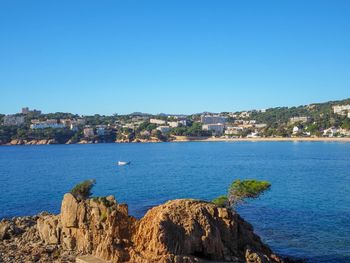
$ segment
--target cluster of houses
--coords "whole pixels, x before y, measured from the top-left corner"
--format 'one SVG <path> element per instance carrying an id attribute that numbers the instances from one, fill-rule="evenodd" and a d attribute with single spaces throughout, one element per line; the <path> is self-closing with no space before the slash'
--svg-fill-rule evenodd
<path id="1" fill-rule="evenodd" d="M 329 127 L 329 128 L 323 130 L 322 132 L 322 136 L 326 137 L 345 136 L 350 136 L 350 131 L 346 129 L 333 127 Z M 338 114 L 342 116 L 346 116 L 350 119 L 350 104 L 346 104 L 348 105 L 335 105 L 331 108 L 333 108 L 333 113 Z M 304 116 L 300 116 L 302 117 L 294 117 L 290 118 L 289 122 L 292 124 L 299 123 L 306 123 L 310 121 L 310 117 Z M 293 135 L 296 136 L 301 134 L 304 136 L 311 136 L 310 132 L 306 131 L 305 131 L 299 126 L 294 126 L 293 129 Z"/>
<path id="2" fill-rule="evenodd" d="M 348 105 L 337 105 L 333 106 L 333 111 L 336 115 L 337 114 L 345 116 L 346 114 L 349 119 L 350 117 L 350 104 L 346 104 Z"/>
<path id="3" fill-rule="evenodd" d="M 180 115 L 178 116 L 170 116 L 162 118 L 163 119 L 157 118 L 153 118 L 146 116 L 135 116 L 131 118 L 126 120 L 124 119 L 116 121 L 115 126 L 116 128 L 120 128 L 120 127 L 134 130 L 138 128 L 139 126 L 145 122 L 156 125 L 156 130 L 158 130 L 162 133 L 165 134 L 169 132 L 173 128 L 175 128 L 181 126 L 187 126 L 188 122 L 186 116 Z M 142 137 L 143 136 L 150 136 L 150 132 L 146 130 L 141 132 Z"/>
<path id="4" fill-rule="evenodd" d="M 77 119 L 62 119 L 58 120 L 54 119 L 50 119 L 43 121 L 36 120 L 32 120 L 31 123 L 30 128 L 34 130 L 37 129 L 47 129 L 45 128 L 59 129 L 66 128 L 76 132 L 81 129 L 83 132 L 84 137 L 94 137 L 95 135 L 100 136 L 104 136 L 106 132 L 106 131 L 109 127 L 109 125 L 97 125 L 93 126 L 89 125 L 85 125 L 85 121 L 82 117 Z"/>
<path id="5" fill-rule="evenodd" d="M 202 115 L 200 119 L 200 121 L 202 124 L 202 130 L 209 131 L 210 131 L 214 134 L 212 135 L 222 135 L 224 130 L 226 121 L 227 121 L 227 117 L 218 115 Z"/>
<path id="6" fill-rule="evenodd" d="M 25 116 L 21 115 L 6 115 L 5 117 L 4 115 L 3 124 L 5 126 L 20 126 L 24 124 L 25 122 Z"/>
<path id="7" fill-rule="evenodd" d="M 22 109 L 21 114 L 7 115 L 3 117 L 3 125 L 8 126 L 14 126 L 29 125 L 30 129 L 37 130 L 49 128 L 56 129 L 60 129 L 65 128 L 74 131 L 82 131 L 84 137 L 104 136 L 106 132 L 121 128 L 125 128 L 135 130 L 146 122 L 155 125 L 155 129 L 159 131 L 163 134 L 167 134 L 173 129 L 180 126 L 185 127 L 192 121 L 200 122 L 203 131 L 207 131 L 214 136 L 239 137 L 244 133 L 245 136 L 253 138 L 258 137 L 262 134 L 263 129 L 267 127 L 267 123 L 260 123 L 250 118 L 252 112 L 246 111 L 236 113 L 214 114 L 207 113 L 200 115 L 199 119 L 196 118 L 189 121 L 188 116 L 183 115 L 161 116 L 154 117 L 147 115 L 131 115 L 126 118 L 124 117 L 119 118 L 113 123 L 106 125 L 86 125 L 86 121 L 84 117 L 80 117 L 68 119 L 49 119 L 43 120 L 40 115 L 41 111 L 35 110 L 31 110 L 27 107 Z M 312 120 L 307 116 L 297 116 L 289 119 L 289 123 L 292 127 L 292 136 L 311 136 L 310 132 L 303 128 Z M 343 136 L 350 136 L 350 131 L 339 128 L 331 127 L 323 131 L 323 136 L 332 137 L 340 135 Z M 334 113 L 349 117 L 350 119 L 350 105 L 335 105 L 333 108 Z M 150 132 L 146 130 L 140 132 L 142 136 L 150 136 Z M 30 113 L 30 118 L 26 121 L 26 116 Z M 260 110 L 262 113 L 266 110 Z"/>
<path id="8" fill-rule="evenodd" d="M 220 136 L 238 137 L 242 135 L 245 130 L 249 130 L 248 135 L 246 132 L 246 137 L 253 138 L 260 137 L 263 129 L 267 127 L 267 123 L 257 123 L 257 121 L 249 119 L 248 116 L 250 116 L 249 112 L 242 112 L 238 114 L 228 114 L 229 117 L 236 118 L 235 120 L 228 123 L 227 121 L 227 117 L 219 115 L 201 115 L 202 129 L 204 130 L 211 131 L 213 135 Z M 292 136 L 311 136 L 311 132 L 307 130 L 307 125 L 304 130 L 303 125 L 304 127 L 306 123 L 310 123 L 311 119 L 309 116 L 296 116 L 290 118 L 288 124 L 292 126 Z M 350 131 L 345 129 L 333 127 L 326 128 L 322 131 L 322 136 L 326 137 L 345 136 L 350 136 Z M 347 115 L 350 119 L 350 105 L 334 106 L 335 113 L 340 114 L 344 116 Z M 262 113 L 266 110 L 261 110 Z"/>
<path id="9" fill-rule="evenodd" d="M 213 135 L 219 136 L 226 135 L 224 136 L 236 137 L 240 136 L 245 129 L 254 130 L 246 136 L 254 138 L 259 136 L 259 130 L 266 127 L 268 124 L 261 123 L 257 123 L 255 120 L 237 119 L 229 123 L 227 122 L 228 118 L 226 116 L 216 115 L 202 115 L 200 120 L 202 124 L 202 130 L 211 131 Z M 249 112 L 243 112 L 244 114 L 235 115 L 235 117 L 247 118 L 249 116 Z M 229 115 L 229 116 L 234 118 L 233 115 Z"/>
<path id="10" fill-rule="evenodd" d="M 323 130 L 322 132 L 322 136 L 325 137 L 347 136 L 350 136 L 350 131 L 345 129 L 333 127 L 329 127 L 329 128 Z M 296 124 L 293 128 L 292 132 L 292 136 L 301 136 L 299 135 L 306 136 L 311 136 L 311 134 L 309 131 L 305 131 L 304 129 L 297 125 Z M 303 123 L 307 123 L 310 121 L 310 117 L 304 116 L 300 117 L 294 117 L 290 118 L 289 122 L 290 124 L 294 124 L 298 123 L 299 124 Z M 340 106 L 333 112 L 339 114 L 343 115 L 347 115 L 350 119 L 350 112 L 343 113 L 344 109 L 348 110 L 350 109 L 350 105 L 344 105 L 347 107 Z M 342 110 L 337 110 L 340 108 Z M 334 106 L 337 107 L 339 106 Z"/>
<path id="11" fill-rule="evenodd" d="M 350 136 L 350 130 L 348 130 L 340 128 L 330 127 L 330 128 L 323 130 L 323 136 L 326 137 L 335 137 L 340 135 L 341 136 Z"/>
<path id="12" fill-rule="evenodd" d="M 95 127 L 89 126 L 91 125 L 86 125 L 83 130 L 84 137 L 88 138 L 90 137 L 94 137 L 95 135 L 100 136 L 104 136 L 106 134 L 106 130 L 108 127 L 108 125 L 96 125 Z"/>
<path id="13" fill-rule="evenodd" d="M 168 116 L 168 118 L 166 120 L 162 119 L 150 118 L 149 121 L 152 124 L 158 125 L 156 129 L 160 131 L 161 133 L 165 134 L 169 132 L 170 132 L 171 128 L 175 128 L 181 126 L 187 126 L 187 118 L 184 116 Z M 167 120 L 170 118 L 172 120 Z"/>
<path id="14" fill-rule="evenodd" d="M 289 123 L 293 124 L 298 123 L 308 123 L 306 122 L 310 121 L 310 117 L 306 116 L 296 116 L 298 117 L 293 117 L 289 119 Z"/>
<path id="15" fill-rule="evenodd" d="M 62 128 L 69 128 L 70 130 L 77 131 L 79 127 L 81 127 L 85 124 L 85 120 L 81 118 L 77 118 L 79 119 L 58 119 L 60 120 L 54 119 L 48 119 L 43 121 L 36 119 L 31 120 L 30 128 L 33 129 L 42 129 L 51 128 L 55 129 Z"/>
<path id="16" fill-rule="evenodd" d="M 19 114 L 4 115 L 3 125 L 6 126 L 20 126 L 24 124 L 25 124 L 25 117 L 29 114 L 31 114 L 33 116 L 37 116 L 41 114 L 41 111 L 39 110 L 33 109 L 35 110 L 30 110 L 29 107 L 26 107 L 22 108 L 20 116 Z"/>

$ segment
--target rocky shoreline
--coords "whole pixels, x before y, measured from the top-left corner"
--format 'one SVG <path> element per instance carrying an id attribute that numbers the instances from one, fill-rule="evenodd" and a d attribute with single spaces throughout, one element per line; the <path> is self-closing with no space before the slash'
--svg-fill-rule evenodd
<path id="1" fill-rule="evenodd" d="M 138 220 L 128 214 L 128 206 L 117 202 L 113 196 L 95 198 L 79 201 L 71 194 L 66 194 L 63 199 L 59 216 L 45 213 L 34 216 L 3 219 L 0 223 L 0 262 L 6 263 L 13 262 L 75 262 L 77 256 L 86 255 L 94 256 L 104 262 L 117 262 L 140 263 L 147 262 L 175 263 L 228 262 L 244 263 L 256 263 L 273 262 L 277 263 L 298 262 L 288 259 L 284 259 L 271 251 L 254 232 L 252 226 L 231 209 L 223 208 L 207 202 L 189 199 L 173 200 L 149 210 L 144 217 Z"/>
<path id="2" fill-rule="evenodd" d="M 76 254 L 72 251 L 62 251 L 58 245 L 45 245 L 41 239 L 38 231 L 37 224 L 38 219 L 48 215 L 48 213 L 42 213 L 35 216 L 16 217 L 11 219 L 3 219 L 0 223 L 0 262 L 5 263 L 16 262 L 20 263 L 35 262 L 75 262 Z"/>
<path id="3" fill-rule="evenodd" d="M 162 142 L 162 141 L 156 138 L 152 138 L 150 139 L 136 139 L 131 141 L 127 140 L 117 140 L 114 142 L 103 142 L 95 140 L 91 140 L 83 139 L 78 142 L 74 142 L 70 140 L 65 143 L 60 143 L 53 139 L 31 140 L 14 139 L 7 143 L 1 143 L 0 141 L 0 146 L 5 146 L 26 145 L 42 145 L 63 144 L 88 144 L 109 143 L 155 143 Z"/>
<path id="4" fill-rule="evenodd" d="M 57 144 L 56 140 L 52 139 L 33 140 L 25 140 L 19 139 L 15 139 L 13 140 L 12 140 L 8 143 L 0 144 L 1 145 L 11 146 L 14 145 L 44 145 L 53 144 Z"/>
<path id="5" fill-rule="evenodd" d="M 149 143 L 172 142 L 244 142 L 248 141 L 255 142 L 284 142 L 282 141 L 291 142 L 289 141 L 296 142 L 350 142 L 350 137 L 344 137 L 340 138 L 336 137 L 296 137 L 286 138 L 282 137 L 270 138 L 231 138 L 233 139 L 227 138 L 205 137 L 194 137 L 178 136 L 166 141 L 162 141 L 156 138 L 146 139 L 136 139 L 131 141 L 127 140 L 117 140 L 114 142 L 108 142 L 90 141 L 84 139 L 78 142 L 69 141 L 63 144 L 88 144 L 111 143 Z M 0 144 L 0 146 L 30 145 L 43 145 L 60 144 L 56 140 L 52 139 L 34 140 L 19 140 L 15 139 L 17 140 L 12 140 L 8 143 Z"/>

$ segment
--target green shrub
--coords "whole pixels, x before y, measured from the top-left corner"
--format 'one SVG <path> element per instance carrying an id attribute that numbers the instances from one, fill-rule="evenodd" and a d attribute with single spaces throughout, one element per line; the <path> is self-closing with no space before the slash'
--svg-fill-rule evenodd
<path id="1" fill-rule="evenodd" d="M 112 207 L 114 203 L 108 200 L 107 197 L 101 196 L 103 197 L 94 197 L 91 199 L 97 203 L 101 204 L 101 203 L 107 207 L 108 208 Z"/>
<path id="2" fill-rule="evenodd" d="M 223 196 L 220 196 L 212 200 L 212 204 L 213 203 L 218 206 L 222 207 L 226 207 L 228 204 L 228 200 L 227 196 L 221 195 Z"/>
<path id="3" fill-rule="evenodd" d="M 248 198 L 258 198 L 260 195 L 271 187 L 270 183 L 266 181 L 250 180 L 242 180 L 242 181 L 238 179 L 233 182 L 230 187 L 229 191 L 228 198 L 230 205 L 234 205 Z"/>
<path id="4" fill-rule="evenodd" d="M 76 185 L 70 192 L 77 200 L 84 200 L 88 198 L 92 195 L 92 193 L 91 191 L 96 182 L 95 180 L 86 180 Z"/>
<path id="5" fill-rule="evenodd" d="M 212 200 L 212 204 L 213 203 L 221 207 L 231 207 L 236 205 L 242 202 L 246 199 L 253 198 L 257 198 L 272 186 L 268 181 L 248 180 L 242 180 L 238 179 L 231 183 L 227 196 L 223 195 L 216 198 Z"/>

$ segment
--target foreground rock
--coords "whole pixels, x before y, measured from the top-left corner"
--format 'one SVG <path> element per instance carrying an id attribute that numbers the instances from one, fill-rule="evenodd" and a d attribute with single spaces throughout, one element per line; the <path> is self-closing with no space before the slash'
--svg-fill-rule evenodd
<path id="1" fill-rule="evenodd" d="M 37 216 L 27 217 L 18 217 L 11 220 L 3 219 L 0 223 L 0 262 L 14 262 L 18 263 L 41 262 L 75 262 L 75 253 L 70 251 L 63 251 L 58 245 L 45 245 L 44 241 L 40 238 L 37 226 L 37 220 L 44 216 L 48 215 L 43 213 Z"/>
<path id="2" fill-rule="evenodd" d="M 189 199 L 173 200 L 149 210 L 141 220 L 137 220 L 133 217 L 128 215 L 128 207 L 124 204 L 120 204 L 111 196 L 78 201 L 70 194 L 66 194 L 62 202 L 60 215 L 41 214 L 34 217 L 26 217 L 0 221 L 0 262 L 75 262 L 76 255 L 92 255 L 107 262 L 127 262 L 132 263 L 155 262 L 169 263 L 228 262 L 247 262 L 252 263 L 275 262 L 284 262 L 281 258 L 273 254 L 271 250 L 254 234 L 252 226 L 246 222 L 237 214 L 228 209 L 218 207 L 210 203 Z"/>
<path id="3" fill-rule="evenodd" d="M 137 223 L 136 232 L 133 238 L 134 247 L 132 257 L 132 262 L 203 262 L 207 260 L 227 262 L 281 262 L 283 261 L 273 254 L 269 248 L 261 242 L 259 237 L 254 234 L 251 225 L 247 223 L 238 215 L 225 208 L 220 208 L 212 204 L 201 201 L 183 199 L 179 200 L 170 201 L 165 204 L 152 209 Z"/>

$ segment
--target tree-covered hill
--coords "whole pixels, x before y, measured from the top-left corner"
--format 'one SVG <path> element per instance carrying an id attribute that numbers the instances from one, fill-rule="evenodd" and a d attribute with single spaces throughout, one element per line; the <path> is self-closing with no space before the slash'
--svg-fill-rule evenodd
<path id="1" fill-rule="evenodd" d="M 304 116 L 306 117 L 310 117 L 310 122 L 316 121 L 320 123 L 325 123 L 321 127 L 337 124 L 331 119 L 337 119 L 342 120 L 341 116 L 333 113 L 333 106 L 338 105 L 345 105 L 350 104 L 350 99 L 344 99 L 346 100 L 335 101 L 331 101 L 323 103 L 317 103 L 295 107 L 284 107 L 268 108 L 265 112 L 252 110 L 250 115 L 250 119 L 253 119 L 260 123 L 265 123 L 269 125 L 287 123 L 289 122 L 290 118 L 295 117 L 300 117 Z"/>

